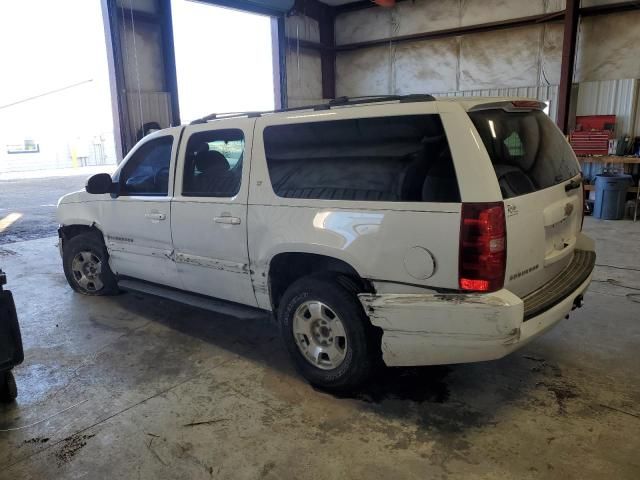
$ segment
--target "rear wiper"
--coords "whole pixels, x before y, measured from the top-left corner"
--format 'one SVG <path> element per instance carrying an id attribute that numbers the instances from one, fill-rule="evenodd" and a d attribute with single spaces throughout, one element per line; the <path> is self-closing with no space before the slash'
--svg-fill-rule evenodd
<path id="1" fill-rule="evenodd" d="M 579 188 L 582 184 L 582 181 L 580 180 L 572 180 L 567 184 L 565 186 L 565 191 L 568 192 L 575 189 Z"/>

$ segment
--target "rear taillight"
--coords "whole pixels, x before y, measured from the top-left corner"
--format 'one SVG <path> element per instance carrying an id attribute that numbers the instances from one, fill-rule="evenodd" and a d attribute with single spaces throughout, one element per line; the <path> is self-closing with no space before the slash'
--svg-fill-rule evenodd
<path id="1" fill-rule="evenodd" d="M 462 209 L 459 254 L 459 286 L 461 290 L 472 291 L 495 291 L 503 288 L 506 263 L 506 229 L 504 207 L 503 202 L 494 202 L 492 203 L 462 203 Z"/>

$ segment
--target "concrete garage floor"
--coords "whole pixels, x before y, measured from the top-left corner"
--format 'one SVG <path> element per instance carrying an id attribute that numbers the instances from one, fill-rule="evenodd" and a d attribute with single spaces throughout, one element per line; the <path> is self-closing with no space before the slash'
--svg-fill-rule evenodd
<path id="1" fill-rule="evenodd" d="M 640 479 L 640 380 L 638 356 L 640 345 L 640 296 L 619 284 L 640 288 L 640 223 L 595 221 L 588 218 L 585 229 L 598 240 L 598 263 L 632 269 L 599 267 L 585 307 L 528 347 L 499 361 L 458 366 L 385 370 L 356 398 L 340 398 L 313 390 L 292 370 L 272 323 L 228 318 L 155 298 L 130 293 L 110 298 L 86 298 L 72 292 L 65 282 L 53 237 L 0 246 L 0 264 L 7 271 L 22 322 L 26 359 L 15 371 L 20 392 L 16 405 L 0 406 L 0 479 L 79 478 L 312 478 L 415 478 L 550 479 L 589 478 Z"/>

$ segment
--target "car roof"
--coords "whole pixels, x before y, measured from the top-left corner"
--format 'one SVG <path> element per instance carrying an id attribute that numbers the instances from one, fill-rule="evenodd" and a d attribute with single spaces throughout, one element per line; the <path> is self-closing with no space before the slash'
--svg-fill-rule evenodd
<path id="1" fill-rule="evenodd" d="M 434 97 L 430 95 L 409 95 L 403 96 L 390 95 L 386 96 L 358 97 L 351 99 L 347 97 L 341 97 L 330 102 L 316 105 L 311 105 L 272 111 L 239 112 L 212 114 L 193 121 L 190 125 L 204 124 L 222 121 L 233 118 L 254 118 L 264 116 L 287 116 L 293 111 L 299 111 L 337 109 L 358 109 L 388 103 L 404 103 L 435 102 L 454 103 L 458 104 L 466 111 L 485 105 L 499 108 L 501 104 L 510 104 L 515 101 L 535 102 L 542 103 L 538 99 L 527 97 L 502 97 L 444 96 Z"/>

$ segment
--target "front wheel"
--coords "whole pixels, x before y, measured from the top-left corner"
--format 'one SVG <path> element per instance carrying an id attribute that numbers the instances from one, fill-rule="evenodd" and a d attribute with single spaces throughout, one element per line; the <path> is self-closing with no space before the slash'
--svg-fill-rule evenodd
<path id="1" fill-rule="evenodd" d="M 288 288 L 281 301 L 278 315 L 284 341 L 290 355 L 299 371 L 311 384 L 328 390 L 343 391 L 354 389 L 363 383 L 371 373 L 376 356 L 380 354 L 371 326 L 355 294 L 344 287 L 336 280 L 313 277 L 306 277 L 297 281 Z"/>
<path id="2" fill-rule="evenodd" d="M 108 264 L 108 255 L 105 245 L 97 233 L 88 232 L 73 237 L 63 244 L 63 267 L 68 283 L 75 291 L 87 295 L 111 295 L 118 292 L 117 281 Z"/>

